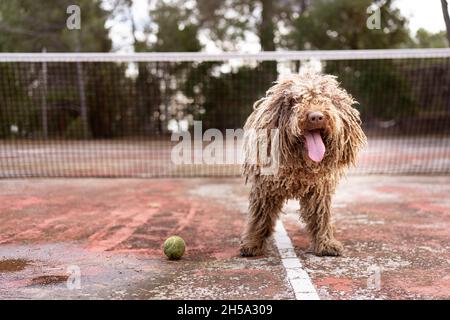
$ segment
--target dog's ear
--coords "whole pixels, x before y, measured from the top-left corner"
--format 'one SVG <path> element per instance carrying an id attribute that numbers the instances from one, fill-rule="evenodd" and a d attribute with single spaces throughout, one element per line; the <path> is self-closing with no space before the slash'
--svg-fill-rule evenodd
<path id="1" fill-rule="evenodd" d="M 333 103 L 339 111 L 340 115 L 340 123 L 339 140 L 340 161 L 341 165 L 349 166 L 350 165 L 355 165 L 356 159 L 359 152 L 367 142 L 367 139 L 361 127 L 361 123 L 359 111 L 352 106 L 357 102 L 344 90 L 340 89 L 338 95 L 333 98 Z"/>
<path id="2" fill-rule="evenodd" d="M 284 154 L 283 150 L 288 150 L 289 136 L 287 129 L 292 111 L 292 106 L 297 102 L 292 96 L 285 83 L 280 83 L 269 89 L 265 97 L 255 102 L 253 106 L 253 111 L 246 121 L 244 128 L 244 174 L 249 175 L 249 173 L 257 174 L 262 167 L 273 165 L 264 162 L 260 155 L 264 154 L 273 159 L 274 155 L 271 153 L 273 146 L 275 134 L 276 135 L 277 143 L 276 147 L 279 152 L 280 157 L 276 161 L 282 161 Z"/>
<path id="3" fill-rule="evenodd" d="M 274 86 L 268 90 L 265 97 L 255 102 L 253 106 L 253 111 L 247 120 L 244 129 L 276 129 L 281 125 L 280 121 L 284 120 L 287 115 L 290 115 L 293 106 L 297 101 L 296 99 L 288 89 L 285 83 L 281 83 Z"/>

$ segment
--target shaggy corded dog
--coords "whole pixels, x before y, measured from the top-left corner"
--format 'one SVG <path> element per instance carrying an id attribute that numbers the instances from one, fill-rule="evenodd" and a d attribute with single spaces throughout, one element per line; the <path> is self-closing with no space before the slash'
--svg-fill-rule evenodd
<path id="1" fill-rule="evenodd" d="M 300 75 L 293 75 L 278 82 L 268 90 L 265 97 L 255 102 L 253 112 L 248 118 L 244 127 L 245 133 L 243 174 L 252 184 L 249 202 L 248 220 L 241 244 L 241 256 L 263 255 L 267 239 L 273 232 L 276 221 L 287 199 L 297 199 L 300 203 L 300 212 L 312 241 L 312 250 L 319 256 L 329 255 L 336 256 L 342 254 L 343 246 L 334 237 L 330 210 L 332 198 L 338 182 L 347 167 L 355 163 L 357 154 L 366 142 L 366 138 L 360 126 L 359 112 L 351 106 L 356 102 L 344 89 L 340 88 L 334 76 L 324 75 L 309 71 Z"/>

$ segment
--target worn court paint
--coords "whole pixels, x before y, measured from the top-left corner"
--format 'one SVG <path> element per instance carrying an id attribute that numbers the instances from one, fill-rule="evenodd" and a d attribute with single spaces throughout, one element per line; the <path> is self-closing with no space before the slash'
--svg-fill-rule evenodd
<path id="1" fill-rule="evenodd" d="M 295 294 L 291 287 L 276 247 L 270 244 L 267 256 L 255 258 L 238 257 L 239 237 L 243 226 L 247 203 L 248 189 L 240 179 L 138 180 L 128 179 L 35 179 L 31 180 L 0 180 L 0 260 L 28 261 L 13 272 L 0 273 L 0 298 L 124 299 L 188 299 L 194 297 L 204 299 L 256 299 L 295 299 Z M 450 299 L 450 176 L 350 176 L 338 189 L 333 206 L 337 237 L 345 246 L 344 257 L 317 257 L 307 251 L 310 243 L 297 212 L 298 204 L 293 200 L 284 208 L 283 223 L 303 267 L 310 277 L 321 299 Z M 175 232 L 181 232 L 188 244 L 186 255 L 179 263 L 164 259 L 160 246 L 165 237 Z M 43 284 L 42 279 L 64 279 L 68 265 L 80 265 L 82 272 L 82 290 L 67 290 L 64 282 Z M 374 265 L 380 267 L 381 288 L 368 288 L 368 282 L 374 280 L 375 272 L 368 269 Z"/>
<path id="2" fill-rule="evenodd" d="M 288 279 L 293 289 L 297 300 L 318 300 L 320 299 L 314 286 L 308 274 L 304 269 L 295 252 L 294 248 L 281 220 L 279 220 L 276 225 L 274 237 L 276 246 L 280 255 L 282 263 L 286 271 Z"/>
<path id="3" fill-rule="evenodd" d="M 336 195 L 333 207 L 337 239 L 344 243 L 345 251 L 343 257 L 317 257 L 308 252 L 309 240 L 303 225 L 299 220 L 293 202 L 285 208 L 284 223 L 299 256 L 312 279 L 321 299 L 450 299 L 450 293 L 450 187 L 450 177 L 444 176 L 423 177 L 411 176 L 367 176 L 365 177 L 350 177 L 341 183 Z"/>
<path id="4" fill-rule="evenodd" d="M 239 205 L 232 203 L 234 187 L 224 180 L 201 180 L 65 179 L 41 180 L 0 180 L 0 260 L 8 271 L 12 260 L 27 261 L 23 267 L 11 272 L 0 272 L 0 297 L 6 299 L 20 298 L 111 299 L 294 299 L 294 294 L 285 277 L 285 272 L 275 246 L 269 246 L 268 256 L 248 259 L 239 257 L 239 241 L 244 219 L 244 212 Z M 184 238 L 187 244 L 186 253 L 180 261 L 168 261 L 163 254 L 161 247 L 164 240 L 172 234 L 178 234 Z M 81 273 L 81 290 L 69 290 L 64 280 L 69 275 L 68 270 L 71 266 L 79 266 Z M 203 187 L 210 191 L 215 188 L 229 193 L 200 191 Z M 240 199 L 245 203 L 246 197 L 241 193 Z"/>

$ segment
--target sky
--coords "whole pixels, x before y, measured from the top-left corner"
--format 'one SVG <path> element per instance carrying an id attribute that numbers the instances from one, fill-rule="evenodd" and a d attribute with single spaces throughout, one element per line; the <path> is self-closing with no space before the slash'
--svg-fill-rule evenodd
<path id="1" fill-rule="evenodd" d="M 440 31 L 445 30 L 445 25 L 442 12 L 441 4 L 441 0 L 396 0 L 396 5 L 407 18 L 409 18 L 409 26 L 411 30 L 415 33 L 421 27 L 426 29 L 432 32 L 436 32 Z"/>
<path id="2" fill-rule="evenodd" d="M 420 28 L 423 28 L 434 33 L 440 31 L 445 30 L 445 25 L 442 13 L 440 0 L 396 0 L 394 3 L 409 20 L 409 27 L 413 34 Z M 114 25 L 111 31 L 111 35 L 114 44 L 119 51 L 129 51 L 131 47 L 130 27 L 120 23 Z M 133 0 L 133 14 L 138 25 L 146 23 L 148 18 L 147 12 L 149 11 L 148 0 Z M 239 51 L 248 52 L 255 52 L 259 51 L 258 37 L 250 35 L 248 43 L 245 43 L 239 47 Z M 213 43 L 209 42 L 206 37 L 200 35 L 200 40 L 205 46 L 205 52 L 217 52 L 220 50 L 215 47 Z"/>

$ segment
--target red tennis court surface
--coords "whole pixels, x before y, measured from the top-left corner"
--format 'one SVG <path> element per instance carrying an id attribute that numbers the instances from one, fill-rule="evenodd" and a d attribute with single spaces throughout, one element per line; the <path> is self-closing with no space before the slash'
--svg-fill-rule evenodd
<path id="1" fill-rule="evenodd" d="M 266 256 L 254 258 L 238 257 L 239 237 L 245 218 L 248 188 L 240 179 L 38 179 L 22 180 L 0 180 L 0 299 L 64 298 L 201 299 L 295 299 L 302 290 L 287 274 L 274 240 Z M 450 299 L 450 176 L 351 176 L 341 183 L 334 205 L 337 236 L 347 248 L 343 257 L 317 257 L 307 252 L 309 243 L 302 224 L 297 218 L 295 202 L 288 202 L 282 219 L 299 260 L 309 275 L 320 299 Z M 179 261 L 167 261 L 161 251 L 161 244 L 166 237 L 175 234 L 182 236 L 187 242 L 187 254 Z M 78 270 L 81 276 L 80 288 L 67 287 L 67 281 L 71 270 Z"/>

